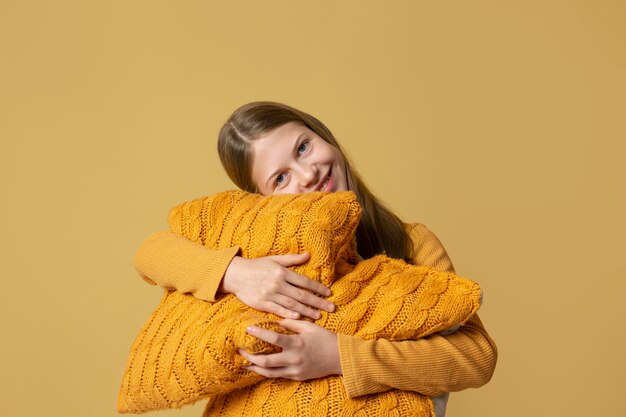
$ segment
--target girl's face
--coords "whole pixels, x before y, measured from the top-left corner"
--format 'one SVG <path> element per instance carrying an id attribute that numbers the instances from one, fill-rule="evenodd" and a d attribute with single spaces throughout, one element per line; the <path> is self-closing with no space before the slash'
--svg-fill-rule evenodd
<path id="1" fill-rule="evenodd" d="M 348 190 L 346 173 L 344 160 L 338 150 L 305 126 L 296 122 L 290 122 L 275 129 L 268 134 L 252 142 L 252 165 L 251 176 L 259 191 L 262 195 L 283 194 L 295 194 L 316 191 L 324 191 L 331 192 Z"/>

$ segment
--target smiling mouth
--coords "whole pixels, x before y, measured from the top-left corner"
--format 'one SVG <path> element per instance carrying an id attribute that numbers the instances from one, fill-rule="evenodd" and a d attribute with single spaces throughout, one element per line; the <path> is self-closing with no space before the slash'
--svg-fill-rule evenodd
<path id="1" fill-rule="evenodd" d="M 329 171 L 324 179 L 319 185 L 317 188 L 318 191 L 326 192 L 331 191 L 334 184 L 334 182 L 331 175 L 332 171 L 333 170 L 329 170 Z"/>

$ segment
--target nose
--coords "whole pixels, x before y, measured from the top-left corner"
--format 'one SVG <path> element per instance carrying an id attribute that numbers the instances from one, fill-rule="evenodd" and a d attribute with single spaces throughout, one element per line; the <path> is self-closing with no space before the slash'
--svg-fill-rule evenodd
<path id="1" fill-rule="evenodd" d="M 315 164 L 301 166 L 298 174 L 298 182 L 300 186 L 302 192 L 312 191 L 310 190 L 316 186 L 319 180 L 319 170 Z"/>

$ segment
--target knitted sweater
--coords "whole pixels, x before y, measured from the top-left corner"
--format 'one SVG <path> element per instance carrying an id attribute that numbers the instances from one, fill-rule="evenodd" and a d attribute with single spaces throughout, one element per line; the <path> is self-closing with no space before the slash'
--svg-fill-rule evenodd
<path id="1" fill-rule="evenodd" d="M 395 342 L 383 339 L 367 340 L 350 335 L 338 334 L 342 379 L 348 396 L 355 397 L 382 392 L 395 388 L 433 396 L 482 386 L 490 380 L 495 368 L 497 357 L 496 345 L 489 336 L 477 313 L 456 332 L 446 335 L 435 334 L 425 338 Z M 167 289 L 190 293 L 203 300 L 214 301 L 223 275 L 232 258 L 240 251 L 239 247 L 211 249 L 169 231 L 159 231 L 144 240 L 136 252 L 135 267 L 140 276 L 148 283 Z M 454 272 L 454 268 L 447 253 L 437 237 L 421 223 L 406 225 L 415 249 L 412 264 L 433 267 L 441 271 Z"/>

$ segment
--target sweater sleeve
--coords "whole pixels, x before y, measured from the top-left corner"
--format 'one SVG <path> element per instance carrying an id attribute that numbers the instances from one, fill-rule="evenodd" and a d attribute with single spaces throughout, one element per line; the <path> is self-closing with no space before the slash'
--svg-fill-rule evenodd
<path id="1" fill-rule="evenodd" d="M 487 333 L 479 318 L 477 314 L 455 332 L 447 335 L 436 334 L 426 338 L 397 342 L 382 339 L 374 340 L 364 340 L 357 337 L 338 334 L 340 357 L 344 383 L 348 396 L 353 397 L 386 391 L 394 388 L 418 392 L 426 395 L 437 396 L 449 392 L 482 386 L 490 380 L 495 368 L 497 357 L 496 345 Z M 412 262 L 418 265 L 430 266 L 442 271 L 454 272 L 453 266 L 443 246 L 434 234 L 421 224 L 411 225 L 409 231 L 415 247 L 415 255 Z"/>
<path id="2" fill-rule="evenodd" d="M 167 289 L 172 289 L 185 293 L 191 293 L 197 298 L 209 301 L 214 301 L 220 284 L 224 274 L 234 256 L 240 251 L 238 247 L 217 250 L 208 248 L 168 231 L 160 231 L 151 235 L 143 241 L 136 253 L 134 261 L 135 268 L 139 274 L 146 282 Z"/>

